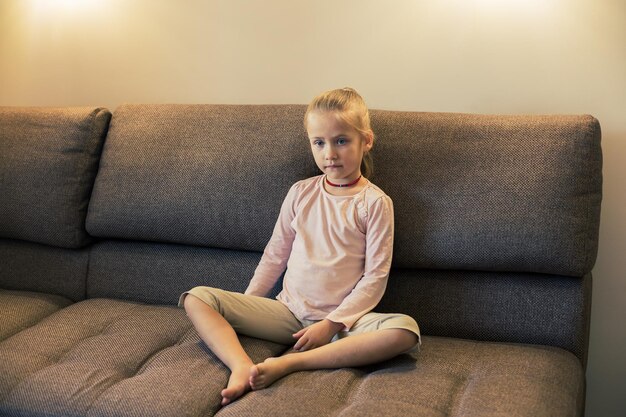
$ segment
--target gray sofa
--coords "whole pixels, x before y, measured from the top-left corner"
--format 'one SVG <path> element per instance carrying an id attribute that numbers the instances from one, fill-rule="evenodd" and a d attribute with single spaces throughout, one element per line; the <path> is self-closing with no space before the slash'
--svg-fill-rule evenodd
<path id="1" fill-rule="evenodd" d="M 424 334 L 421 352 L 369 367 L 294 373 L 221 409 L 220 394 L 230 372 L 203 345 L 183 310 L 175 306 L 181 292 L 199 284 L 243 292 L 268 241 L 282 201 L 292 182 L 317 174 L 302 124 L 304 105 L 123 105 L 113 113 L 101 108 L 0 108 L 0 416 L 13 416 L 515 416 L 577 416 L 583 414 L 593 266 L 596 258 L 601 197 L 602 167 L 599 122 L 591 116 L 497 116 L 373 110 L 375 175 L 371 179 L 393 198 L 396 218 L 395 253 L 388 288 L 376 311 L 409 313 L 418 321 Z M 255 362 L 284 353 L 289 347 L 242 336 L 243 344 Z"/>

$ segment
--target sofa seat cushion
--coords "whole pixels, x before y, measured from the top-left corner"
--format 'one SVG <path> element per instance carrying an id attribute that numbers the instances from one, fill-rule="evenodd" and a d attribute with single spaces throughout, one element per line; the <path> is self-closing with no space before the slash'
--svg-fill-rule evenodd
<path id="1" fill-rule="evenodd" d="M 93 299 L 74 304 L 53 314 L 35 325 L 0 343 L 0 415 L 63 416 L 203 416 L 216 414 L 222 416 L 294 415 L 311 416 L 337 415 L 488 416 L 573 416 L 580 407 L 584 385 L 583 372 L 579 361 L 572 353 L 550 347 L 479 342 L 437 337 L 424 337 L 421 351 L 414 356 L 403 355 L 384 363 L 368 367 L 293 373 L 266 389 L 249 393 L 227 407 L 220 408 L 220 391 L 227 383 L 229 372 L 220 361 L 206 349 L 182 309 L 166 306 L 154 306 L 104 299 Z M 241 341 L 255 363 L 283 353 L 287 347 L 243 337 Z"/>
<path id="2" fill-rule="evenodd" d="M 363 368 L 315 371 L 294 373 L 276 382 L 267 389 L 249 393 L 241 399 L 222 409 L 217 415 L 222 417 L 231 416 L 344 416 L 462 416 L 467 417 L 514 416 L 575 416 L 580 408 L 584 390 L 584 375 L 579 360 L 572 354 L 562 349 L 533 345 L 518 345 L 424 336 L 420 353 L 410 356 L 405 354 L 383 363 Z"/>
<path id="3" fill-rule="evenodd" d="M 220 393 L 228 381 L 229 371 L 224 365 L 208 352 L 182 309 L 170 306 L 155 306 L 105 299 L 90 299 L 72 305 L 53 314 L 31 327 L 0 343 L 0 415 L 25 416 L 197 416 L 213 415 L 220 407 Z M 254 361 L 281 354 L 287 347 L 244 337 L 242 343 Z"/>
<path id="4" fill-rule="evenodd" d="M 2 319 L 0 322 L 0 341 L 4 340 L 17 333 L 35 324 L 47 316 L 58 310 L 71 304 L 71 300 L 60 296 L 40 293 L 20 291 L 10 291 L 0 289 L 0 316 Z"/>

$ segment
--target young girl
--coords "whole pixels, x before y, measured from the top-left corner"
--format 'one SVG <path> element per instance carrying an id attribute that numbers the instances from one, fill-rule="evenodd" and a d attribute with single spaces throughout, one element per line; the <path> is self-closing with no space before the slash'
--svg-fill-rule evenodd
<path id="1" fill-rule="evenodd" d="M 228 404 L 248 391 L 266 388 L 279 378 L 296 371 L 361 366 L 382 361 L 416 348 L 420 340 L 419 327 L 411 317 L 400 314 L 381 314 L 369 312 L 378 304 L 385 290 L 392 258 L 393 232 L 393 208 L 391 199 L 380 189 L 365 178 L 371 173 L 371 154 L 374 138 L 365 102 L 354 89 L 346 88 L 322 93 L 308 105 L 304 120 L 315 162 L 323 174 L 293 184 L 285 199 L 271 238 L 245 294 L 235 293 L 207 287 L 197 287 L 181 295 L 180 301 L 203 341 L 231 370 L 228 386 L 221 392 L 223 405 Z M 291 353 L 254 364 L 241 346 L 237 333 L 285 344 L 295 343 Z M 265 298 L 286 268 L 283 287 L 276 300 Z"/>

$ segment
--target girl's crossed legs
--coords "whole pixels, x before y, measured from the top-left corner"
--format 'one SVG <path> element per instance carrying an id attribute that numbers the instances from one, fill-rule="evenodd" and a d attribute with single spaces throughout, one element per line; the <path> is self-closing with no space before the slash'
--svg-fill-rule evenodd
<path id="1" fill-rule="evenodd" d="M 249 390 L 266 388 L 279 378 L 296 371 L 360 366 L 380 362 L 415 348 L 419 342 L 419 330 L 414 320 L 408 316 L 368 313 L 356 322 L 350 332 L 339 332 L 337 341 L 303 352 L 290 353 L 276 358 L 270 358 L 261 363 L 255 365 L 242 348 L 236 333 L 290 345 L 297 341 L 292 335 L 305 327 L 280 301 L 261 297 L 252 296 L 206 287 L 196 287 L 181 296 L 179 304 L 184 304 L 187 313 L 203 341 L 232 371 L 227 387 L 222 391 L 222 405 L 228 404 Z"/>

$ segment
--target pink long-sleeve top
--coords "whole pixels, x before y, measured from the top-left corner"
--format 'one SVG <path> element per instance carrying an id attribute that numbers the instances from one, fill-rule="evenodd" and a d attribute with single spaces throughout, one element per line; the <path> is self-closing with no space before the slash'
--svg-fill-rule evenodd
<path id="1" fill-rule="evenodd" d="M 369 181 L 361 191 L 351 196 L 334 196 L 326 191 L 323 184 L 324 176 L 320 175 L 295 183 L 289 191 L 282 205 L 279 217 L 261 260 L 245 293 L 260 296 L 267 295 L 282 273 L 287 268 L 283 282 L 283 288 L 277 297 L 298 319 L 319 320 L 326 318 L 334 322 L 342 323 L 348 331 L 358 319 L 376 306 L 384 294 L 391 264 L 394 232 L 393 205 L 391 199 L 380 189 Z"/>

